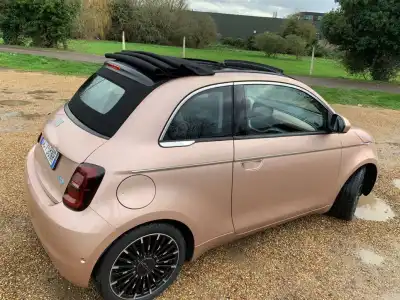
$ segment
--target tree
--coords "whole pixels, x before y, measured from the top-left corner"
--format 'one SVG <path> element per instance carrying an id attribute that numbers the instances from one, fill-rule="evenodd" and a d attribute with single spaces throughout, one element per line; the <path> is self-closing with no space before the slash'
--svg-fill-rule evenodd
<path id="1" fill-rule="evenodd" d="M 374 80 L 387 81 L 395 77 L 400 69 L 400 2 L 397 0 L 339 0 L 340 8 L 325 15 L 322 24 L 322 31 L 326 39 L 331 43 L 339 46 L 339 49 L 344 52 L 344 57 L 343 62 L 348 71 L 353 74 L 369 74 Z"/>
<path id="2" fill-rule="evenodd" d="M 89 39 L 98 38 L 105 39 L 106 35 L 107 35 L 111 25 L 111 15 L 109 1 L 107 0 L 83 0 L 79 13 L 75 22 L 74 23 L 74 38 L 80 38 Z"/>
<path id="3" fill-rule="evenodd" d="M 133 13 L 132 4 L 130 0 L 110 0 L 111 22 L 111 29 L 107 35 L 107 39 L 115 40 L 119 40 L 121 36 L 122 31 L 125 31 L 127 40 L 134 41 L 130 35 L 131 33 L 129 29 L 130 28 L 129 23 L 131 23 L 133 19 Z"/>
<path id="4" fill-rule="evenodd" d="M 188 31 L 189 36 L 188 43 L 189 41 L 188 47 L 202 48 L 207 46 L 216 41 L 217 37 L 217 28 L 216 24 L 214 20 L 210 15 L 202 16 L 197 14 L 191 17 L 193 21 L 192 22 L 193 24 L 191 30 Z M 190 11 L 188 14 L 191 15 Z"/>
<path id="5" fill-rule="evenodd" d="M 304 55 L 306 48 L 306 42 L 302 37 L 295 35 L 289 35 L 287 36 L 286 37 L 287 47 L 288 53 L 296 56 L 296 59 L 300 59 L 300 56 Z"/>
<path id="6" fill-rule="evenodd" d="M 182 46 L 183 37 L 186 36 L 187 46 L 190 47 L 200 48 L 208 45 L 216 40 L 217 34 L 216 26 L 214 20 L 209 16 L 205 16 L 199 15 L 187 10 L 186 0 L 113 0 L 111 3 L 111 11 L 112 29 L 107 37 L 120 40 L 122 31 L 124 30 L 128 41 L 147 43 L 174 45 Z"/>
<path id="7" fill-rule="evenodd" d="M 287 45 L 286 44 L 286 40 L 278 34 L 266 32 L 265 33 L 259 34 L 255 36 L 255 45 L 258 49 L 262 51 L 268 56 L 274 56 L 279 53 L 285 53 Z"/>
<path id="8" fill-rule="evenodd" d="M 27 19 L 26 16 L 22 15 L 18 18 L 13 15 L 13 9 L 19 2 L 12 2 L 12 0 L 2 0 L 0 7 L 0 18 L 1 30 L 3 33 L 3 39 L 5 44 L 20 45 L 24 45 L 24 35 L 25 27 L 27 23 Z"/>
<path id="9" fill-rule="evenodd" d="M 255 36 L 257 35 L 253 34 L 247 38 L 245 42 L 246 43 L 245 48 L 245 49 L 250 50 L 252 51 L 257 50 L 255 43 Z"/>
<path id="10" fill-rule="evenodd" d="M 284 22 L 282 30 L 282 36 L 285 37 L 289 35 L 294 35 L 299 36 L 305 40 L 307 45 L 312 45 L 316 42 L 317 38 L 317 31 L 315 27 L 312 22 L 299 19 L 300 18 L 296 15 L 292 15 Z"/>
<path id="11" fill-rule="evenodd" d="M 0 25 L 3 22 L 4 18 L 4 14 L 9 4 L 10 0 L 0 0 Z"/>
<path id="12" fill-rule="evenodd" d="M 14 0 L 9 2 L 3 12 L 3 17 L 0 24 L 3 32 L 5 43 L 14 44 L 19 44 L 25 38 L 31 38 L 33 46 L 46 47 L 54 47 L 61 43 L 66 47 L 68 38 L 70 37 L 72 25 L 79 7 L 79 3 L 75 0 Z"/>

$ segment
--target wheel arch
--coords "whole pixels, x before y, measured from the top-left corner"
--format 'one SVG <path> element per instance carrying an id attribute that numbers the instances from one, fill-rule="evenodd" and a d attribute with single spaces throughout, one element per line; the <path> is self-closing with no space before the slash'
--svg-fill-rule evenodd
<path id="1" fill-rule="evenodd" d="M 97 271 L 104 256 L 111 247 L 113 245 L 126 234 L 131 231 L 139 227 L 151 224 L 168 224 L 173 226 L 179 230 L 182 234 L 185 240 L 186 244 L 186 254 L 185 261 L 191 261 L 193 256 L 195 247 L 194 236 L 191 229 L 183 222 L 171 219 L 159 219 L 157 220 L 150 221 L 143 223 L 139 224 L 125 231 L 112 240 L 112 241 L 102 252 L 95 263 L 91 274 L 93 278 Z"/>
<path id="2" fill-rule="evenodd" d="M 353 175 L 363 168 L 366 168 L 366 172 L 364 180 L 364 184 L 362 192 L 363 195 L 369 195 L 374 187 L 376 182 L 377 178 L 378 171 L 376 163 L 374 160 L 367 160 L 361 162 L 353 168 L 349 170 L 341 178 L 336 195 L 340 195 L 339 194 L 343 187 Z"/>
<path id="3" fill-rule="evenodd" d="M 366 173 L 365 177 L 364 186 L 362 192 L 364 195 L 368 195 L 372 190 L 374 186 L 377 179 L 378 170 L 377 165 L 377 155 L 376 148 L 374 144 L 362 144 L 364 145 L 353 146 L 349 146 L 342 149 L 342 160 L 339 175 L 337 189 L 335 195 L 338 195 L 343 187 L 350 178 L 361 168 L 366 168 Z"/>
<path id="4" fill-rule="evenodd" d="M 374 187 L 377 179 L 378 172 L 377 167 L 376 165 L 372 163 L 369 163 L 363 166 L 364 167 L 366 168 L 366 173 L 364 179 L 363 187 L 362 192 L 365 196 L 369 195 Z"/>

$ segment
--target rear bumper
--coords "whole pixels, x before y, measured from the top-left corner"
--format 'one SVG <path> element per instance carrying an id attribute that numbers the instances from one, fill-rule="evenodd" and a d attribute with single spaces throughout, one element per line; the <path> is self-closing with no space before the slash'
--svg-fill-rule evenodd
<path id="1" fill-rule="evenodd" d="M 84 287 L 88 286 L 93 268 L 102 252 L 101 246 L 104 242 L 113 232 L 114 228 L 90 208 L 82 212 L 75 212 L 65 207 L 63 203 L 56 204 L 50 200 L 41 185 L 35 171 L 35 164 L 33 152 L 34 148 L 28 154 L 25 171 L 25 191 L 28 208 L 32 223 L 36 233 L 54 265 L 62 276 L 74 284 Z"/>

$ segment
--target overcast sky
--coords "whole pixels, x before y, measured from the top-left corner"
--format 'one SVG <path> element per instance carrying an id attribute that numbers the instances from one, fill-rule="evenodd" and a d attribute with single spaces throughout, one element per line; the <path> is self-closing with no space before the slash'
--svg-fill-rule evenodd
<path id="1" fill-rule="evenodd" d="M 194 10 L 203 11 L 226 13 L 250 15 L 263 16 L 272 16 L 274 11 L 278 11 L 278 17 L 283 17 L 289 14 L 299 11 L 327 12 L 335 7 L 334 0 L 189 0 L 190 7 Z"/>

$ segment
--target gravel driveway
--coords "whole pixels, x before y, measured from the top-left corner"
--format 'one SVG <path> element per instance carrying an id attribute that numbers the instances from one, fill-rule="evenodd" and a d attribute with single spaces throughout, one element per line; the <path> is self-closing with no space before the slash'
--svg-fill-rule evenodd
<path id="1" fill-rule="evenodd" d="M 317 299 L 373 299 L 400 300 L 400 184 L 400 167 L 400 111 L 356 107 L 336 106 L 337 110 L 346 116 L 356 125 L 364 127 L 374 135 L 378 143 L 381 168 L 378 185 L 373 196 L 363 199 L 357 211 L 358 219 L 350 224 L 324 216 L 312 216 L 259 233 L 229 245 L 210 251 L 195 262 L 186 265 L 178 281 L 164 295 L 162 299 L 270 299 L 282 300 Z M 25 156 L 35 142 L 47 115 L 65 102 L 82 82 L 82 78 L 7 71 L 0 71 L 0 280 L 0 299 L 49 299 L 53 300 L 64 299 L 86 300 L 99 298 L 94 289 L 82 289 L 72 286 L 58 275 L 36 237 L 29 220 L 23 194 L 23 172 Z"/>

